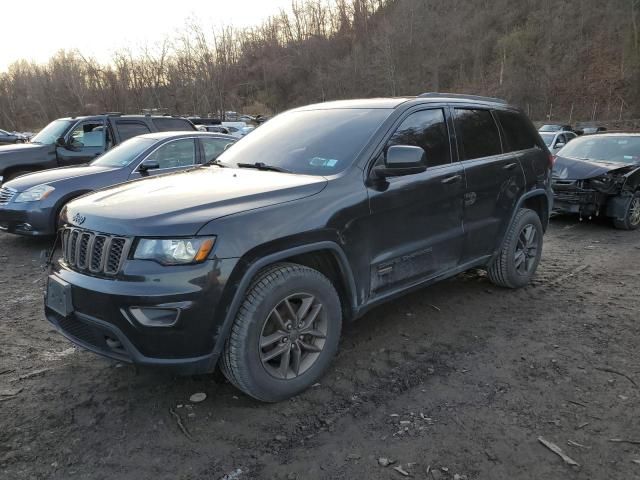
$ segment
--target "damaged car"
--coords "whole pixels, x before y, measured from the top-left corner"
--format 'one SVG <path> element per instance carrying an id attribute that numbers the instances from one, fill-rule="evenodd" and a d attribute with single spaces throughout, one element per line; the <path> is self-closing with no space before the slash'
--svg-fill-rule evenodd
<path id="1" fill-rule="evenodd" d="M 576 139 L 559 151 L 554 163 L 553 173 L 554 207 L 555 213 L 580 215 L 580 219 L 604 216 L 611 218 L 615 227 L 620 229 L 633 230 L 640 227 L 640 133 L 616 133 L 595 135 Z"/>

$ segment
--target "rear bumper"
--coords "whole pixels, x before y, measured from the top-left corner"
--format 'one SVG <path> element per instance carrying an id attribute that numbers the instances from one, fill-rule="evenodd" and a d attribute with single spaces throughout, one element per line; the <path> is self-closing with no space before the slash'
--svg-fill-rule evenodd
<path id="1" fill-rule="evenodd" d="M 12 202 L 4 206 L 0 206 L 0 230 L 16 234 L 31 236 L 40 236 L 55 235 L 54 211 L 51 207 L 39 208 L 39 205 L 31 203 L 19 203 L 17 204 Z"/>

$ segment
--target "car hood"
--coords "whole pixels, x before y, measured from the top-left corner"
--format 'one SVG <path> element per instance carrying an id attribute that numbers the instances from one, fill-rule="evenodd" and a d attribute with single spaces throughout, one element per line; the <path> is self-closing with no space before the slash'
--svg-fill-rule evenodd
<path id="1" fill-rule="evenodd" d="M 0 169 L 2 166 L 3 161 L 9 160 L 10 158 L 31 159 L 39 159 L 43 153 L 55 150 L 55 147 L 51 145 L 46 145 L 25 143 L 23 144 L 17 144 L 0 146 Z"/>
<path id="2" fill-rule="evenodd" d="M 24 175 L 3 184 L 3 186 L 12 188 L 20 192 L 37 185 L 46 184 L 54 186 L 58 186 L 68 180 L 76 179 L 76 178 L 102 174 L 105 172 L 110 172 L 118 169 L 114 167 L 109 167 L 84 165 L 74 166 L 58 168 L 36 172 Z"/>
<path id="3" fill-rule="evenodd" d="M 553 177 L 558 179 L 579 180 L 584 180 L 600 176 L 614 170 L 623 169 L 632 169 L 634 166 L 627 163 L 615 162 L 607 162 L 585 159 L 580 159 L 558 156 L 555 160 L 553 170 Z"/>
<path id="4" fill-rule="evenodd" d="M 119 185 L 83 197 L 66 205 L 66 221 L 70 224 L 100 232 L 130 236 L 181 236 L 194 235 L 207 223 L 218 218 L 250 210 L 292 201 L 319 193 L 327 185 L 327 180 L 322 177 L 243 169 L 210 167 L 203 167 L 176 174 L 169 174 Z"/>

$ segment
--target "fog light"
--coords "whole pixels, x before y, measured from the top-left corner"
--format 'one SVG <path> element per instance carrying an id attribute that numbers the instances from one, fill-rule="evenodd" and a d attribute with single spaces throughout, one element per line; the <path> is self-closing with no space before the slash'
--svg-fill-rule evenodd
<path id="1" fill-rule="evenodd" d="M 132 316 L 141 324 L 150 327 L 170 327 L 176 324 L 179 317 L 180 311 L 178 308 L 165 308 L 143 307 L 132 307 L 129 309 Z"/>

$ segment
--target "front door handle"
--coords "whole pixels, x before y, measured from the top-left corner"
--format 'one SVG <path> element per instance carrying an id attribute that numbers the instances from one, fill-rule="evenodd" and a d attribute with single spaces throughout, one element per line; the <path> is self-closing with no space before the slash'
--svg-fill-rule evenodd
<path id="1" fill-rule="evenodd" d="M 459 175 L 453 175 L 455 176 L 448 177 L 441 180 L 441 183 L 446 185 L 451 184 L 452 184 L 461 180 L 463 176 Z"/>
<path id="2" fill-rule="evenodd" d="M 514 169 L 517 165 L 517 163 L 513 162 L 515 163 L 510 163 L 503 166 L 503 170 L 510 170 Z"/>

